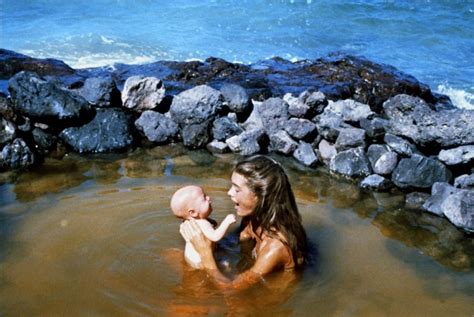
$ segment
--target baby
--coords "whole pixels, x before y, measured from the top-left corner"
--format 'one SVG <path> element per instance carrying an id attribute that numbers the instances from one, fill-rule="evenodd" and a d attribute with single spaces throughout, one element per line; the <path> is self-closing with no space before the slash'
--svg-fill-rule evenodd
<path id="1" fill-rule="evenodd" d="M 190 185 L 178 189 L 173 195 L 171 199 L 171 209 L 175 216 L 184 220 L 196 219 L 196 221 L 203 233 L 210 241 L 217 242 L 224 236 L 230 225 L 236 222 L 235 215 L 231 214 L 227 215 L 219 227 L 215 228 L 217 224 L 213 219 L 208 218 L 212 211 L 212 207 L 210 197 L 206 195 L 201 187 Z M 200 257 L 190 242 L 187 241 L 185 248 L 185 258 L 188 264 L 195 268 L 200 269 L 202 265 Z"/>

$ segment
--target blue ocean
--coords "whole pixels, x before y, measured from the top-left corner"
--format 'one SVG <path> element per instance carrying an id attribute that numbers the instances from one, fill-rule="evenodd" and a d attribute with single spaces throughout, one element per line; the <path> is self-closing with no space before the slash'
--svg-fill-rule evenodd
<path id="1" fill-rule="evenodd" d="M 376 62 L 390 64 L 426 83 L 435 91 L 449 95 L 456 106 L 474 109 L 474 0 L 374 0 L 370 1 L 290 0 L 203 0 L 199 1 L 107 0 L 84 1 L 44 0 L 0 0 L 0 47 L 36 57 L 61 59 L 74 68 L 80 68 L 111 65 L 115 63 L 146 63 L 158 60 L 203 60 L 210 56 L 220 57 L 233 62 L 250 63 L 277 56 L 291 60 L 316 59 L 336 50 L 366 57 Z"/>

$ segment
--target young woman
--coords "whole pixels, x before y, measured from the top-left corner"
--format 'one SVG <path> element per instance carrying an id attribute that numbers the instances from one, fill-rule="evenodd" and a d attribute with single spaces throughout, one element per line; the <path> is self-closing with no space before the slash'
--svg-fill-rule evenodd
<path id="1" fill-rule="evenodd" d="M 306 236 L 291 187 L 288 178 L 280 164 L 264 156 L 255 156 L 237 163 L 231 178 L 232 184 L 228 194 L 235 205 L 237 215 L 242 217 L 242 230 L 240 234 L 240 240 L 255 240 L 255 246 L 252 253 L 256 261 L 251 268 L 231 279 L 222 274 L 219 270 L 212 252 L 211 241 L 205 238 L 195 221 L 186 221 L 180 226 L 180 231 L 186 241 L 190 241 L 200 255 L 204 269 L 218 286 L 225 288 L 243 289 L 261 281 L 264 275 L 277 270 L 293 270 L 299 268 L 303 265 L 307 250 Z"/>

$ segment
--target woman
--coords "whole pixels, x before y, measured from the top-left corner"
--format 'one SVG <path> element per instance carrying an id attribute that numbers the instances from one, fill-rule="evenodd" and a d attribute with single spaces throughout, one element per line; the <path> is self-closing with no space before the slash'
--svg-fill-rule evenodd
<path id="1" fill-rule="evenodd" d="M 236 213 L 243 218 L 241 228 L 240 241 L 255 240 L 255 246 L 252 253 L 256 261 L 250 269 L 238 275 L 234 279 L 230 279 L 220 272 L 213 255 L 210 241 L 206 239 L 194 221 L 187 221 L 181 225 L 180 232 L 186 240 L 191 242 L 201 257 L 204 269 L 218 286 L 225 288 L 244 289 L 262 280 L 264 275 L 277 270 L 293 270 L 299 268 L 303 265 L 307 250 L 306 237 L 292 189 L 287 176 L 280 164 L 264 156 L 254 156 L 238 163 L 234 169 L 231 179 L 233 184 L 227 194 L 235 204 Z"/>

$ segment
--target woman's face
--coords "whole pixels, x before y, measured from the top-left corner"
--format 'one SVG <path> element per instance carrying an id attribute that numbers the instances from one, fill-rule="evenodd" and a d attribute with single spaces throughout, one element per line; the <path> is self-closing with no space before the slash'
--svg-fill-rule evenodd
<path id="1" fill-rule="evenodd" d="M 229 195 L 231 199 L 235 204 L 236 212 L 238 216 L 243 217 L 250 215 L 254 210 L 257 204 L 257 197 L 250 189 L 247 185 L 247 181 L 245 177 L 235 172 L 233 172 L 231 179 L 232 185 L 227 194 Z"/>

